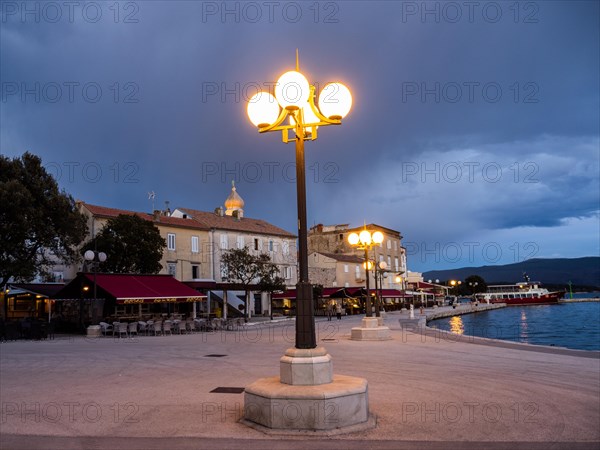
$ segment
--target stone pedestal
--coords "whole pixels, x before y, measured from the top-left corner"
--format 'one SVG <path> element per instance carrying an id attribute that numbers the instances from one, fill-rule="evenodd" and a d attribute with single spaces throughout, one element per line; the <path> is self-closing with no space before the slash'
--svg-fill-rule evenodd
<path id="1" fill-rule="evenodd" d="M 384 326 L 379 326 L 379 321 L 377 317 L 366 317 L 362 319 L 361 327 L 355 327 L 351 329 L 351 340 L 364 340 L 373 341 L 388 340 L 392 339 L 390 329 Z"/>
<path id="2" fill-rule="evenodd" d="M 383 311 L 380 312 L 380 317 L 377 317 L 378 321 L 378 326 L 384 326 L 384 322 L 386 315 L 387 314 Z"/>
<path id="3" fill-rule="evenodd" d="M 245 388 L 244 420 L 252 424 L 256 424 L 270 429 L 296 431 L 304 430 L 323 431 L 341 429 L 367 423 L 369 419 L 368 400 L 368 385 L 365 379 L 333 374 L 331 357 L 322 346 L 312 349 L 288 349 L 280 361 L 280 377 L 261 378 Z"/>

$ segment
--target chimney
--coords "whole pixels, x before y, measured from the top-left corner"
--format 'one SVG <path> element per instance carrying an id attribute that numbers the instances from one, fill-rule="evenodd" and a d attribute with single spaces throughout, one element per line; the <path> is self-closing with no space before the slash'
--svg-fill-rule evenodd
<path id="1" fill-rule="evenodd" d="M 223 217 L 224 213 L 223 208 L 221 207 L 217 207 L 219 208 L 215 208 L 214 213 L 218 216 Z"/>
<path id="2" fill-rule="evenodd" d="M 153 213 L 153 220 L 157 222 L 160 222 L 161 211 L 159 210 L 154 210 Z"/>

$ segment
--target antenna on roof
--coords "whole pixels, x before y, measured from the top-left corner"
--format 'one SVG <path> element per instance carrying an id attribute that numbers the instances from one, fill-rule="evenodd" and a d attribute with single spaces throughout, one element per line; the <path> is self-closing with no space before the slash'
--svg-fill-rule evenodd
<path id="1" fill-rule="evenodd" d="M 148 200 L 151 200 L 152 204 L 152 210 L 150 211 L 154 211 L 154 200 L 156 195 L 154 191 L 150 191 L 149 193 L 148 191 Z"/>

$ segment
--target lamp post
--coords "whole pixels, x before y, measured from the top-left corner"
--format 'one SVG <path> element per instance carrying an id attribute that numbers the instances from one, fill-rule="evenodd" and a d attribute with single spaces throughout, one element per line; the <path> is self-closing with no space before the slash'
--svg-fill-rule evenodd
<path id="1" fill-rule="evenodd" d="M 387 278 L 387 263 L 384 261 L 380 261 L 375 263 L 376 284 L 376 289 L 377 293 L 376 300 L 376 304 L 375 308 L 377 317 L 380 317 L 381 311 L 382 300 L 383 278 Z M 377 286 L 378 282 L 378 288 Z"/>
<path id="2" fill-rule="evenodd" d="M 317 347 L 315 333 L 313 291 L 308 275 L 308 258 L 304 142 L 316 139 L 319 126 L 341 125 L 341 119 L 349 112 L 352 102 L 350 91 L 340 83 L 328 83 L 319 94 L 318 108 L 315 103 L 315 89 L 299 71 L 298 54 L 296 50 L 296 70 L 283 73 L 275 86 L 275 97 L 268 92 L 260 92 L 251 98 L 247 110 L 250 120 L 258 129 L 259 133 L 281 131 L 283 143 L 295 142 L 296 152 L 296 183 L 297 187 L 299 280 L 296 286 L 297 302 L 295 347 L 287 349 L 280 361 L 280 376 L 263 378 L 245 387 L 245 404 L 255 406 L 244 410 L 244 419 L 272 429 L 290 429 L 323 430 L 336 428 L 341 430 L 367 421 L 369 417 L 368 410 L 368 384 L 365 379 L 333 374 L 332 359 L 324 347 Z M 328 422 L 323 414 L 315 414 L 315 411 L 325 411 L 328 407 L 340 412 L 336 421 Z M 292 406 L 302 420 L 290 420 L 285 413 Z M 295 134 L 289 138 L 290 129 Z"/>
<path id="3" fill-rule="evenodd" d="M 96 317 L 96 313 L 95 308 L 96 308 L 97 292 L 97 283 L 96 279 L 97 269 L 99 264 L 106 261 L 107 255 L 103 252 L 99 252 L 92 250 L 87 250 L 84 254 L 84 259 L 94 268 L 93 275 L 93 297 L 92 320 L 94 321 Z M 80 325 L 83 326 L 82 319 L 82 308 L 80 308 Z"/>
<path id="4" fill-rule="evenodd" d="M 318 107 L 315 103 L 316 91 L 299 70 L 298 53 L 296 50 L 296 70 L 284 73 L 275 85 L 275 97 L 269 93 L 261 91 L 254 95 L 248 103 L 247 112 L 251 122 L 258 128 L 259 133 L 281 131 L 284 144 L 295 142 L 299 252 L 299 278 L 296 288 L 296 337 L 295 347 L 299 349 L 310 349 L 316 347 L 313 296 L 312 286 L 308 277 L 307 223 L 304 142 L 316 140 L 319 126 L 341 125 L 341 120 L 350 110 L 352 103 L 352 97 L 347 87 L 340 83 L 328 83 L 319 94 Z M 293 136 L 289 137 L 290 130 L 294 132 Z M 289 123 L 283 123 L 287 118 Z"/>
<path id="5" fill-rule="evenodd" d="M 353 247 L 360 250 L 364 250 L 364 254 L 366 277 L 366 317 L 372 317 L 372 309 L 370 297 L 370 287 L 369 272 L 372 265 L 369 260 L 369 250 L 375 245 L 382 243 L 384 238 L 383 233 L 376 231 L 372 233 L 367 230 L 366 227 L 359 233 L 351 233 L 348 237 L 349 244 Z"/>

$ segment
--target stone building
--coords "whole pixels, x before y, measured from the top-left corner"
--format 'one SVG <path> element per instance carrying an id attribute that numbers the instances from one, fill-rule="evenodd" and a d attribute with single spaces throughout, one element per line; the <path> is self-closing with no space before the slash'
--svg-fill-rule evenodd
<path id="1" fill-rule="evenodd" d="M 364 285 L 364 270 L 361 265 L 364 260 L 364 251 L 352 247 L 348 242 L 348 235 L 354 232 L 358 233 L 365 228 L 364 226 L 350 228 L 349 224 L 325 225 L 319 224 L 309 229 L 308 238 L 309 255 L 317 254 L 324 255 L 318 263 L 314 258 L 309 258 L 309 270 L 313 270 L 316 275 L 322 273 L 325 278 L 324 266 L 333 267 L 332 259 L 336 260 L 335 267 L 339 266 L 348 271 L 340 273 L 336 268 L 336 286 L 344 287 L 348 282 L 351 286 Z M 402 245 L 402 238 L 401 232 L 375 224 L 367 224 L 366 228 L 371 231 L 382 231 L 385 240 L 380 244 L 373 247 L 369 255 L 369 260 L 385 261 L 387 265 L 388 276 L 383 280 L 383 286 L 392 289 L 403 289 L 403 282 L 397 283 L 395 275 L 406 273 L 406 250 Z M 361 262 L 349 261 L 344 262 L 341 258 L 352 256 Z M 370 284 L 374 287 L 374 276 L 371 270 L 370 275 Z M 360 270 L 363 276 L 357 277 Z"/>

